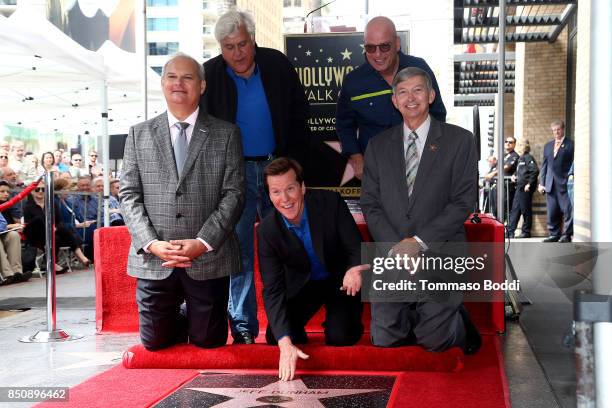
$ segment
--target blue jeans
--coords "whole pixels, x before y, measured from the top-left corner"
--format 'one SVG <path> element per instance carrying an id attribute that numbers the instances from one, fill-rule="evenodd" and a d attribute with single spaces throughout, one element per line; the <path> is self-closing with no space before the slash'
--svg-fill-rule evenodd
<path id="1" fill-rule="evenodd" d="M 242 265 L 242 271 L 230 276 L 230 290 L 228 306 L 231 333 L 234 338 L 237 332 L 249 331 L 253 336 L 257 336 L 259 332 L 259 325 L 257 317 L 257 306 L 254 282 L 254 226 L 257 216 L 261 219 L 270 212 L 272 206 L 264 187 L 263 170 L 271 161 L 254 162 L 245 161 L 245 184 L 246 196 L 244 209 L 236 228 L 240 246 Z"/>

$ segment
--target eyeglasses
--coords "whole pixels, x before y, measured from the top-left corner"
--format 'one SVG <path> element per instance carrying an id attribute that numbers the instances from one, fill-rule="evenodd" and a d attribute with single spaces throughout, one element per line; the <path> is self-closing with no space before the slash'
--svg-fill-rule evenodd
<path id="1" fill-rule="evenodd" d="M 513 144 L 516 142 L 512 140 L 506 140 L 505 143 L 508 144 Z"/>
<path id="2" fill-rule="evenodd" d="M 73 159 L 73 161 L 79 161 L 79 162 L 83 160 L 81 159 Z"/>
<path id="3" fill-rule="evenodd" d="M 365 44 L 364 47 L 366 52 L 369 53 L 375 53 L 377 48 L 382 52 L 385 53 L 391 50 L 391 43 L 383 43 L 381 44 Z"/>
<path id="4" fill-rule="evenodd" d="M 35 188 L 34 191 L 37 192 L 45 192 L 45 188 L 39 187 L 37 188 Z"/>
<path id="5" fill-rule="evenodd" d="M 8 159 L 8 156 L 0 156 L 0 159 Z"/>
<path id="6" fill-rule="evenodd" d="M 98 155 L 96 154 L 91 154 L 90 157 L 98 157 Z"/>

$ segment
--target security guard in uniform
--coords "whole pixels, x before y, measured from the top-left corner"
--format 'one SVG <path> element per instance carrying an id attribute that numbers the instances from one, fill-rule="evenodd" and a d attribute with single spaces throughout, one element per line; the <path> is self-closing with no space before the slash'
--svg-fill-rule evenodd
<path id="1" fill-rule="evenodd" d="M 518 147 L 523 153 L 518 160 L 515 174 L 511 178 L 516 184 L 516 192 L 511 210 L 507 230 L 508 237 L 514 237 L 514 233 L 521 215 L 523 216 L 523 222 L 520 234 L 518 238 L 528 238 L 531 236 L 530 232 L 532 224 L 532 202 L 533 194 L 537 187 L 537 182 L 539 171 L 537 163 L 530 153 L 530 145 L 528 140 L 520 140 Z"/>

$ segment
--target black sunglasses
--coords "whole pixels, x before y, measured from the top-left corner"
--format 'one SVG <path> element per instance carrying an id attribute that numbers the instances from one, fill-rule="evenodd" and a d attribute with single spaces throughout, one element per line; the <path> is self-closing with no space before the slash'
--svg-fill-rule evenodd
<path id="1" fill-rule="evenodd" d="M 386 52 L 390 51 L 391 47 L 391 43 L 385 43 L 381 44 L 365 44 L 364 47 L 366 52 L 369 53 L 375 53 L 377 48 L 382 52 Z"/>
<path id="2" fill-rule="evenodd" d="M 8 159 L 8 156 L 0 156 L 0 159 Z"/>
<path id="3" fill-rule="evenodd" d="M 37 192 L 45 192 L 45 188 L 43 187 L 37 187 L 39 188 L 35 188 L 34 191 Z"/>
<path id="4" fill-rule="evenodd" d="M 509 144 L 512 143 L 512 144 L 516 142 L 512 140 L 507 140 L 504 142 Z"/>

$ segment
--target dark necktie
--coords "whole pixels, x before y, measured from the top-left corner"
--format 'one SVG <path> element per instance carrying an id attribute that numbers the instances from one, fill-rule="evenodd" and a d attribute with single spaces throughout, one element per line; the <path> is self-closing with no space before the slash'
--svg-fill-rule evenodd
<path id="1" fill-rule="evenodd" d="M 187 153 L 187 140 L 186 129 L 189 125 L 189 123 L 183 122 L 178 122 L 174 125 L 179 129 L 179 134 L 176 139 L 173 147 L 178 175 L 180 176 L 183 168 Z"/>
<path id="2" fill-rule="evenodd" d="M 409 195 L 411 195 L 417 173 L 419 163 L 418 150 L 417 152 L 416 140 L 418 136 L 416 132 L 412 131 L 408 137 L 408 145 L 406 151 L 405 159 L 406 163 L 406 176 L 408 191 Z"/>

